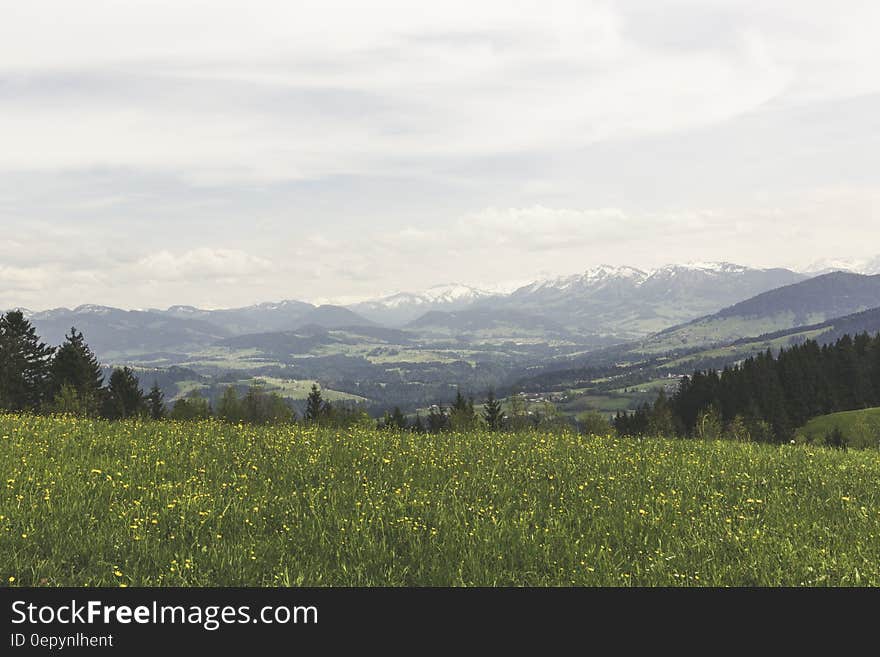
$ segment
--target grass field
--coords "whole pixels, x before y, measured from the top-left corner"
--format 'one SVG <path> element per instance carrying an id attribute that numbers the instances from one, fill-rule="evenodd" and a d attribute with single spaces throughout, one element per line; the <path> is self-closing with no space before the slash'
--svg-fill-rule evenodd
<path id="1" fill-rule="evenodd" d="M 869 408 L 869 409 L 841 412 L 818 417 L 811 420 L 796 432 L 808 442 L 822 444 L 826 436 L 836 428 L 841 430 L 849 446 L 856 447 L 880 447 L 880 408 Z"/>
<path id="2" fill-rule="evenodd" d="M 3 584 L 38 585 L 880 585 L 880 453 L 872 450 L 846 452 L 800 445 L 773 446 L 717 442 L 621 439 L 567 435 L 470 433 L 428 436 L 366 430 L 336 431 L 298 425 L 275 428 L 238 427 L 216 423 L 108 422 L 57 418 L 0 416 L 0 460 L 4 488 L 0 503 L 0 572 Z"/>

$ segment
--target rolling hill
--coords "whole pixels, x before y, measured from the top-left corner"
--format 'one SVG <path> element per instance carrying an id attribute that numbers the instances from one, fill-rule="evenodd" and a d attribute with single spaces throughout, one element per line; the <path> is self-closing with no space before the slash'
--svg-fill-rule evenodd
<path id="1" fill-rule="evenodd" d="M 149 311 L 129 311 L 101 306 L 85 305 L 71 310 L 64 308 L 30 314 L 30 318 L 43 340 L 52 345 L 60 345 L 72 326 L 83 333 L 92 349 L 102 360 L 121 358 L 132 355 L 168 351 L 197 350 L 229 335 L 226 330 L 202 319 L 182 318 Z"/>
<path id="2" fill-rule="evenodd" d="M 548 340 L 559 339 L 570 339 L 571 335 L 562 325 L 552 319 L 517 310 L 486 308 L 478 307 L 455 312 L 432 311 L 405 326 L 408 330 L 421 334 L 454 338 L 489 339 L 510 339 L 529 336 Z"/>
<path id="3" fill-rule="evenodd" d="M 182 319 L 199 319 L 214 325 L 230 335 L 269 331 L 290 330 L 302 325 L 306 316 L 316 308 L 312 304 L 294 300 L 285 300 L 278 302 L 267 302 L 239 308 L 212 310 L 206 310 L 188 306 L 173 306 L 165 310 L 150 311 Z"/>
<path id="4" fill-rule="evenodd" d="M 832 319 L 843 317 L 880 306 L 880 275 L 869 276 L 842 272 L 835 272 L 763 293 L 752 298 L 723 309 L 717 313 L 659 332 L 631 349 L 638 353 L 660 353 L 691 349 L 711 345 L 728 344 L 749 336 L 761 336 L 803 326 L 817 325 Z"/>

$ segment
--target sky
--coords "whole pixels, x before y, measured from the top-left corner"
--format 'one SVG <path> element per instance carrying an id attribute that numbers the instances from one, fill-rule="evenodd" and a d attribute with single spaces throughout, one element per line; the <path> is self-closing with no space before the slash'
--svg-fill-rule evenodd
<path id="1" fill-rule="evenodd" d="M 617 2 L 480 0 L 435 2 L 103 0 L 0 0 L 0 307 L 48 308 L 92 303 L 131 308 L 186 304 L 220 308 L 281 299 L 345 302 L 453 281 L 497 290 L 543 277 L 576 273 L 603 263 L 647 269 L 671 262 L 721 260 L 754 266 L 803 268 L 825 258 L 872 258 L 880 253 L 880 5 L 875 1 L 623 0 Z"/>

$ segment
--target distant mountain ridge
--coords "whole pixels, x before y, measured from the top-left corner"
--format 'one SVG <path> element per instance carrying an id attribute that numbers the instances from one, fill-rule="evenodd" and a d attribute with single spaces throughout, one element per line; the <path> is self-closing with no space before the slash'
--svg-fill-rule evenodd
<path id="1" fill-rule="evenodd" d="M 810 264 L 804 271 L 807 273 L 815 276 L 838 271 L 868 275 L 875 275 L 880 274 L 880 256 L 864 259 L 849 259 L 829 258 L 816 261 Z"/>
<path id="2" fill-rule="evenodd" d="M 373 326 L 406 329 L 415 334 L 483 339 L 520 337 L 560 339 L 591 345 L 642 338 L 666 328 L 701 317 L 766 291 L 806 279 L 805 275 L 783 269 L 757 269 L 726 262 L 700 262 L 666 266 L 648 271 L 626 266 L 599 265 L 580 274 L 538 280 L 504 295 L 457 283 L 435 286 L 421 292 L 405 292 L 345 306 L 313 304 L 291 299 L 236 308 L 212 310 L 183 305 L 159 309 L 125 311 L 100 305 L 83 305 L 71 310 L 62 308 L 28 314 L 52 343 L 58 343 L 71 325 L 94 334 L 95 349 L 100 353 L 121 354 L 151 351 L 191 351 L 234 336 L 296 330 L 309 325 L 330 329 Z"/>
<path id="3" fill-rule="evenodd" d="M 402 292 L 376 299 L 349 305 L 348 308 L 372 321 L 390 326 L 401 326 L 418 318 L 426 313 L 439 310 L 452 311 L 460 310 L 470 306 L 480 300 L 494 296 L 493 293 L 473 287 L 456 283 L 431 286 L 422 292 Z"/>
<path id="4" fill-rule="evenodd" d="M 504 297 L 493 297 L 475 305 L 517 310 L 547 317 L 574 331 L 600 336 L 615 335 L 631 339 L 643 337 L 667 327 L 711 313 L 731 304 L 775 288 L 804 280 L 807 276 L 785 269 L 757 269 L 726 262 L 712 263 L 699 263 L 668 265 L 648 272 L 630 267 L 600 266 L 577 275 L 539 281 L 523 287 Z"/>
<path id="5" fill-rule="evenodd" d="M 665 329 L 643 341 L 641 351 L 659 352 L 732 342 L 742 338 L 780 332 L 799 327 L 815 325 L 880 306 L 880 275 L 869 276 L 844 272 L 835 272 L 771 290 L 730 306 L 710 315 L 676 326 Z"/>

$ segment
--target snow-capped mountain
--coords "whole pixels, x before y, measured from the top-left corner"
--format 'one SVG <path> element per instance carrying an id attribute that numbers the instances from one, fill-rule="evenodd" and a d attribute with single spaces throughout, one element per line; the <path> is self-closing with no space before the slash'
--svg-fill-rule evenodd
<path id="1" fill-rule="evenodd" d="M 369 300 L 348 306 L 349 309 L 373 321 L 391 326 L 399 326 L 411 321 L 430 311 L 452 311 L 464 309 L 481 300 L 493 297 L 493 293 L 470 286 L 456 283 L 433 286 L 421 292 L 403 292 L 373 300 Z"/>
<path id="2" fill-rule="evenodd" d="M 840 271 L 870 275 L 880 274 L 880 255 L 873 258 L 857 259 L 844 259 L 830 258 L 818 260 L 812 263 L 804 269 L 804 273 L 816 276 L 836 271 Z"/>
<path id="3" fill-rule="evenodd" d="M 668 265 L 649 271 L 626 266 L 601 265 L 579 274 L 536 281 L 520 288 L 508 296 L 485 300 L 477 304 L 532 313 L 552 319 L 575 331 L 638 337 L 665 327 L 717 311 L 724 307 L 774 288 L 804 280 L 805 276 L 785 269 L 757 269 L 726 262 L 695 262 Z"/>
<path id="4" fill-rule="evenodd" d="M 631 267 L 623 266 L 600 265 L 583 273 L 540 280 L 533 282 L 514 291 L 512 295 L 525 295 L 538 293 L 542 291 L 557 290 L 569 290 L 595 288 L 617 281 L 624 281 L 637 286 L 649 276 L 646 272 Z"/>

